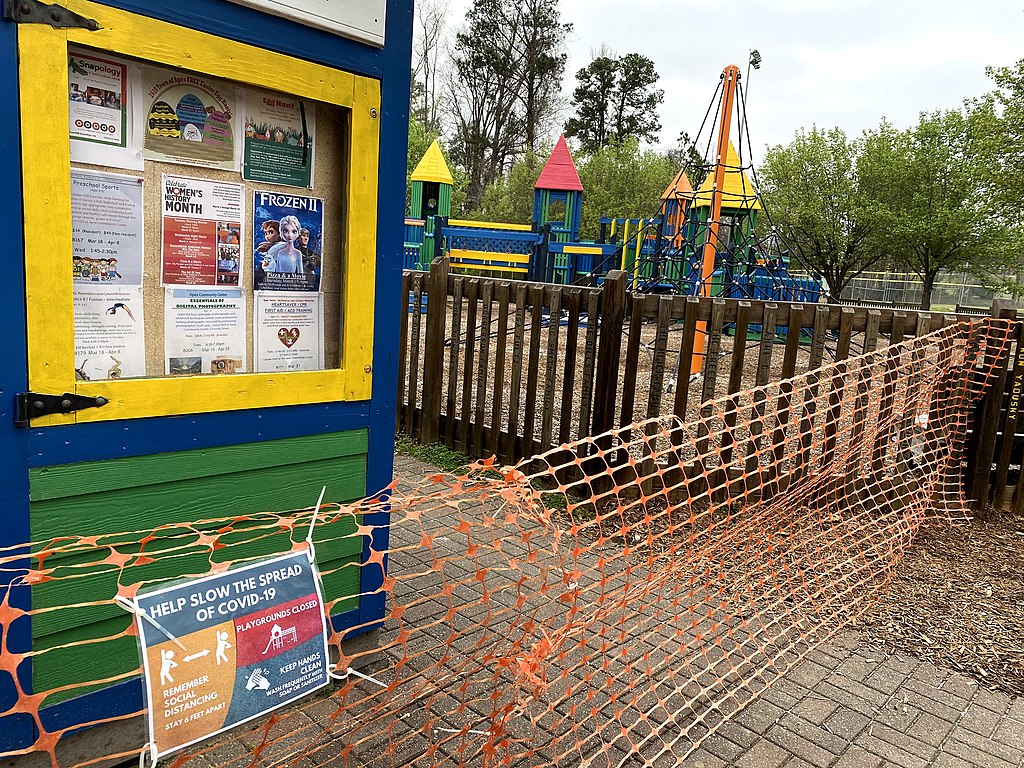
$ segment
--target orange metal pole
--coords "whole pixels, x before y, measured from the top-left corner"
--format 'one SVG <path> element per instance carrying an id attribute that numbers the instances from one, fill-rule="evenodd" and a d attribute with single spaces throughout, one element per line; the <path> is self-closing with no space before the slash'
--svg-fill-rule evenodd
<path id="1" fill-rule="evenodd" d="M 737 84 L 740 73 L 738 66 L 730 65 L 723 70 L 722 78 L 724 82 L 720 116 L 717 155 L 711 199 L 708 233 L 703 247 L 700 296 L 710 297 L 711 282 L 717 249 L 722 200 L 732 116 Z M 691 361 L 691 374 L 701 371 L 707 328 L 707 322 L 699 321 L 696 327 L 696 334 L 694 340 L 694 355 Z"/>

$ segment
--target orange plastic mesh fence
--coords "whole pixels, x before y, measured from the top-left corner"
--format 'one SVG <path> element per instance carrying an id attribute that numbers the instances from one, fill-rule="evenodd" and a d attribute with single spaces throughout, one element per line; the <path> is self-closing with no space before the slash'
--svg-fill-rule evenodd
<path id="1" fill-rule="evenodd" d="M 383 570 L 388 612 L 375 649 L 346 656 L 341 643 L 365 627 L 332 634 L 340 668 L 361 670 L 324 694 L 175 757 L 172 764 L 237 765 L 669 766 L 677 764 L 713 731 L 817 646 L 865 610 L 885 587 L 921 524 L 965 518 L 961 463 L 969 416 L 1009 353 L 1010 323 L 987 320 L 954 326 L 773 384 L 708 402 L 694 425 L 655 419 L 561 447 L 508 469 L 477 462 L 465 476 L 433 475 L 390 496 L 390 546 L 356 567 Z M 232 549 L 242 543 L 286 537 L 300 547 L 309 510 L 170 525 L 153 531 L 63 539 L 31 544 L 31 567 L 26 569 L 24 549 L 3 552 L 0 566 L 48 597 L 28 611 L 35 623 L 55 611 L 105 616 L 115 595 L 132 596 L 147 580 L 146 569 L 159 561 L 180 576 L 233 567 Z M 35 719 L 39 736 L 31 750 L 59 758 L 58 732 L 46 732 L 39 714 L 47 696 L 70 696 L 138 674 L 137 667 L 37 694 L 21 689 L 12 711 Z M 367 536 L 362 513 L 386 508 L 380 499 L 336 506 L 316 524 L 321 539 Z M 97 636 L 73 642 L 97 653 L 133 633 L 126 615 L 100 623 Z M 17 655 L 4 646 L 0 672 L 61 651 L 60 645 Z M 0 609 L 3 636 L 26 613 L 14 607 L 8 593 Z"/>

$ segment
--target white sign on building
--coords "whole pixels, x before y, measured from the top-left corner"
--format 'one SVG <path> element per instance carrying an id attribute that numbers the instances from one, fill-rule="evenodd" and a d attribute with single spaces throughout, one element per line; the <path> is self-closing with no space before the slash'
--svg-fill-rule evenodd
<path id="1" fill-rule="evenodd" d="M 303 24 L 371 44 L 380 47 L 384 46 L 385 0 L 286 0 L 232 0 L 233 2 L 290 19 Z"/>

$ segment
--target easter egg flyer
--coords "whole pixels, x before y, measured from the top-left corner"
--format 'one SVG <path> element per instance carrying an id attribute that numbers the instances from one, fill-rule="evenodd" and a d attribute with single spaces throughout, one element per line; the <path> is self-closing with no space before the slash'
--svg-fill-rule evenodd
<path id="1" fill-rule="evenodd" d="M 142 70 L 143 108 L 143 155 L 145 159 L 227 170 L 239 170 L 240 162 L 237 122 L 236 89 L 233 85 L 193 74 L 144 66 Z"/>
<path id="2" fill-rule="evenodd" d="M 245 115 L 242 171 L 243 179 L 260 182 L 311 188 L 313 175 L 313 143 L 315 132 L 315 104 L 288 96 L 257 91 L 243 91 Z"/>

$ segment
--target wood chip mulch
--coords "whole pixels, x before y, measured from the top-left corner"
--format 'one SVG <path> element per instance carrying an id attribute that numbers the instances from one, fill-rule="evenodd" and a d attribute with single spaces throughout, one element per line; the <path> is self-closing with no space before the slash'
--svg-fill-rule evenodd
<path id="1" fill-rule="evenodd" d="M 1024 695 L 1024 518 L 1001 513 L 984 522 L 979 520 L 956 526 L 935 526 L 922 530 L 897 570 L 890 589 L 855 625 L 870 641 L 967 674 L 984 687 L 1014 695 Z"/>

